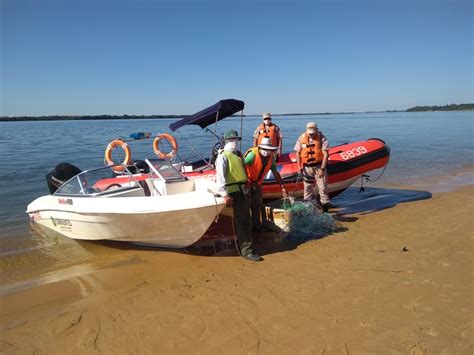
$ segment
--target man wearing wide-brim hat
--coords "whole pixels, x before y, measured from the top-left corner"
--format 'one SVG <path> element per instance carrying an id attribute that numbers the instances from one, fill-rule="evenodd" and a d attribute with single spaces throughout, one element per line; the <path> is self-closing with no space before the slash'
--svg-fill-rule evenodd
<path id="1" fill-rule="evenodd" d="M 263 182 L 270 169 L 281 188 L 283 197 L 288 197 L 287 192 L 284 186 L 276 165 L 276 154 L 279 147 L 273 146 L 270 138 L 263 138 L 258 146 L 250 148 L 244 155 L 244 163 L 248 178 L 247 186 L 249 187 L 252 213 L 252 223 L 254 231 L 264 231 L 265 229 L 262 225 L 263 216 L 262 215 L 262 207 L 263 203 L 262 186 Z"/>
<path id="2" fill-rule="evenodd" d="M 224 136 L 224 148 L 219 151 L 215 164 L 216 170 L 216 179 L 219 193 L 224 199 L 227 206 L 232 206 L 234 214 L 235 227 L 241 256 L 252 261 L 259 261 L 263 260 L 260 256 L 254 253 L 252 247 L 252 236 L 248 190 L 246 187 L 247 181 L 247 175 L 241 159 L 241 155 L 237 148 L 237 144 L 241 139 L 236 130 L 228 130 Z"/>
<path id="3" fill-rule="evenodd" d="M 327 177 L 327 171 L 329 143 L 326 137 L 319 130 L 315 122 L 308 122 L 306 126 L 306 131 L 298 138 L 294 148 L 296 155 L 296 159 L 300 174 L 302 174 L 304 186 L 304 201 L 310 201 L 315 200 L 315 192 L 314 190 L 315 184 L 318 189 L 321 206 L 321 209 L 326 212 L 329 207 L 329 197 L 327 191 L 328 180 Z"/>

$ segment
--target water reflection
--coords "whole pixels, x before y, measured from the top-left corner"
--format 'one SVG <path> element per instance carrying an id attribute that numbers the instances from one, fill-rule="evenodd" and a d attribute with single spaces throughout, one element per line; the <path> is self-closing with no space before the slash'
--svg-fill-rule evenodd
<path id="1" fill-rule="evenodd" d="M 83 262 L 92 258 L 93 253 L 76 241 L 51 230 L 44 230 L 36 223 L 30 222 L 28 228 L 29 238 L 22 238 L 22 246 L 15 242 L 10 250 L 3 249 L 1 256 L 2 273 L 0 279 L 0 283 L 4 283 L 33 276 L 42 273 L 60 268 L 74 263 Z"/>

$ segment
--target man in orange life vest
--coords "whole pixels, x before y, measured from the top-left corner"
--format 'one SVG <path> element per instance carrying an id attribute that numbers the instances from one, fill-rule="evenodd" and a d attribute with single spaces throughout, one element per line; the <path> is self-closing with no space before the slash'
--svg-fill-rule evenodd
<path id="1" fill-rule="evenodd" d="M 327 174 L 326 170 L 328 162 L 328 156 L 329 144 L 327 139 L 318 129 L 317 125 L 313 122 L 309 122 L 306 126 L 306 131 L 298 138 L 294 148 L 296 152 L 296 158 L 300 173 L 303 177 L 304 187 L 304 201 L 310 201 L 315 199 L 314 192 L 314 182 L 318 188 L 321 206 L 323 211 L 327 212 L 329 205 L 329 198 L 327 192 Z"/>
<path id="2" fill-rule="evenodd" d="M 265 113 L 261 116 L 263 116 L 263 121 L 256 129 L 253 136 L 254 140 L 254 147 L 258 146 L 264 138 L 270 138 L 272 146 L 277 147 L 276 157 L 278 158 L 282 152 L 282 137 L 280 129 L 277 125 L 272 123 L 271 113 Z"/>
<path id="3" fill-rule="evenodd" d="M 276 158 L 274 155 L 278 148 L 272 145 L 270 138 L 263 138 L 258 146 L 249 149 L 245 154 L 243 160 L 248 179 L 247 186 L 249 186 L 252 215 L 252 223 L 254 231 L 265 231 L 261 223 L 261 215 L 263 202 L 262 189 L 262 184 L 265 177 L 270 169 L 281 188 L 283 197 L 288 197 L 287 192 L 283 184 L 279 173 L 276 166 Z"/>

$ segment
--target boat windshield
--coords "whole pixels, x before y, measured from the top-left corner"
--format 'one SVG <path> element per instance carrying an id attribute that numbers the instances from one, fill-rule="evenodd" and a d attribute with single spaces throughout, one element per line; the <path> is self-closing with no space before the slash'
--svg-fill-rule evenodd
<path id="1" fill-rule="evenodd" d="M 161 179 L 165 180 L 167 182 L 183 181 L 187 180 L 187 177 L 183 176 L 171 163 L 169 160 L 159 159 L 145 159 L 146 163 L 150 166 L 150 171 L 155 175 Z"/>
<path id="2" fill-rule="evenodd" d="M 125 168 L 121 175 L 117 175 L 112 168 L 123 166 L 117 163 L 117 165 L 107 166 L 95 169 L 84 171 L 72 178 L 60 187 L 53 195 L 68 195 L 91 196 L 95 196 L 98 194 L 106 193 L 120 189 L 126 189 L 135 188 L 140 186 L 136 179 L 132 175 L 129 171 Z"/>

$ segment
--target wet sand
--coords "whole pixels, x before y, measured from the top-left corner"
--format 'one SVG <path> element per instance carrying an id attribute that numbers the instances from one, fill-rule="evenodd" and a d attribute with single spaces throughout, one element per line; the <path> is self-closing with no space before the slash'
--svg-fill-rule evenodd
<path id="1" fill-rule="evenodd" d="M 256 247 L 264 250 L 265 262 L 253 263 L 236 256 L 206 256 L 138 249 L 125 249 L 90 264 L 80 264 L 22 281 L 3 285 L 1 290 L 0 351 L 4 353 L 44 353 L 53 354 L 76 353 L 193 353 L 268 354 L 305 353 L 344 354 L 349 353 L 474 354 L 473 216 L 474 186 L 468 186 L 449 192 L 434 193 L 431 199 L 403 203 L 380 211 L 347 215 L 341 218 L 346 231 L 298 245 L 279 244 L 268 240 Z"/>

